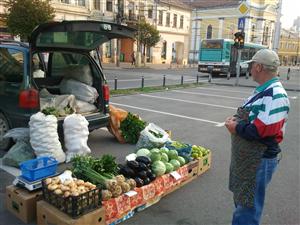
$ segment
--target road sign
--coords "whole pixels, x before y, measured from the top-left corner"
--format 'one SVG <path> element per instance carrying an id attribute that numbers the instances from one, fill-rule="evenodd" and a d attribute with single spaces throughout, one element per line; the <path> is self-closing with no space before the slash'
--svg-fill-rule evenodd
<path id="1" fill-rule="evenodd" d="M 238 10 L 242 15 L 244 15 L 248 12 L 250 8 L 247 4 L 246 2 L 243 2 L 239 5 Z"/>
<path id="2" fill-rule="evenodd" d="M 240 30 L 244 30 L 245 26 L 245 17 L 241 17 L 243 18 L 239 18 L 238 21 L 238 29 Z"/>

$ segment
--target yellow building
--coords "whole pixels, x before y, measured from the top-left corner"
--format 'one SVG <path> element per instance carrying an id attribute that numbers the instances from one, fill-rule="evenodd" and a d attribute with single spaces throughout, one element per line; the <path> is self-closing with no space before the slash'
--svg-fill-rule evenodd
<path id="1" fill-rule="evenodd" d="M 244 29 L 245 33 L 245 41 L 265 45 L 272 49 L 274 44 L 275 22 L 276 21 L 278 0 L 258 0 L 236 1 L 232 0 L 222 1 L 213 1 L 195 0 L 193 4 L 194 9 L 192 13 L 192 21 L 191 44 L 189 55 L 189 60 L 192 62 L 197 62 L 198 54 L 201 40 L 206 39 L 222 38 L 233 39 L 234 33 L 238 31 L 238 19 L 244 17 L 245 19 Z"/>
<path id="2" fill-rule="evenodd" d="M 278 54 L 282 65 L 297 65 L 297 59 L 299 64 L 300 58 L 299 60 L 300 54 L 300 37 L 299 32 L 296 32 L 292 30 L 282 29 L 281 32 L 279 49 Z"/>

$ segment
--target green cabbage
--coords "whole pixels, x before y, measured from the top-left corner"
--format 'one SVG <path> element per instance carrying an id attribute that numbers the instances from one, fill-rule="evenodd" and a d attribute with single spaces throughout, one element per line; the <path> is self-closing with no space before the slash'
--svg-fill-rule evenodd
<path id="1" fill-rule="evenodd" d="M 137 156 L 145 156 L 149 157 L 151 153 L 150 152 L 149 150 L 145 148 L 143 148 L 139 149 L 136 153 Z"/>
<path id="2" fill-rule="evenodd" d="M 171 163 L 173 166 L 175 171 L 176 170 L 180 167 L 180 162 L 178 160 L 174 159 L 170 160 L 169 163 Z"/>
<path id="3" fill-rule="evenodd" d="M 166 172 L 166 168 L 165 164 L 161 161 L 156 161 L 151 165 L 151 169 L 153 172 L 157 177 L 162 175 Z"/>

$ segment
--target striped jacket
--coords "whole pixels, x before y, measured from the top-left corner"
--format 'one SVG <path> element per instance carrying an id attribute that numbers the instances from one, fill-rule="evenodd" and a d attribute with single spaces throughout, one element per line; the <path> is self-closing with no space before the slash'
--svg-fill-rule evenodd
<path id="1" fill-rule="evenodd" d="M 273 78 L 255 89 L 252 96 L 249 97 L 245 102 L 242 107 L 246 109 L 249 113 L 248 121 L 240 121 L 236 127 L 236 131 L 238 135 L 247 140 L 257 140 L 262 143 L 268 146 L 268 148 L 263 157 L 272 158 L 274 157 L 281 151 L 278 144 L 283 140 L 283 138 L 288 117 L 288 114 L 290 106 L 289 100 L 286 92 L 278 78 Z"/>

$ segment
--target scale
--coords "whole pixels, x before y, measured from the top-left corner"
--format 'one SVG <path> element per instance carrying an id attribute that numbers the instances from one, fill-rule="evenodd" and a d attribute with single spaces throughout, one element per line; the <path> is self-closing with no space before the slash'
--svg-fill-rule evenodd
<path id="1" fill-rule="evenodd" d="M 27 190 L 32 191 L 42 188 L 42 179 L 45 179 L 43 178 L 39 180 L 33 181 L 29 181 L 24 178 L 25 177 L 19 176 L 18 177 L 17 176 L 13 182 L 14 185 L 18 187 L 26 188 Z"/>

